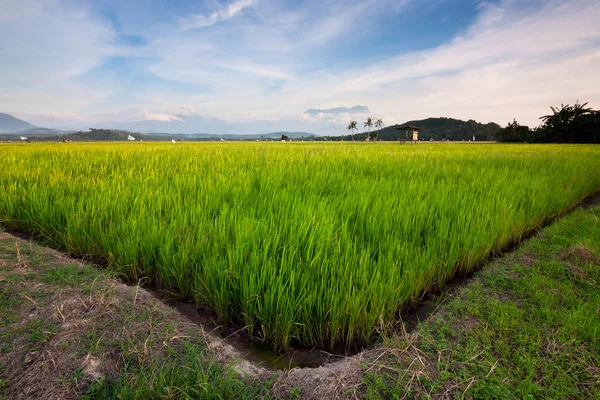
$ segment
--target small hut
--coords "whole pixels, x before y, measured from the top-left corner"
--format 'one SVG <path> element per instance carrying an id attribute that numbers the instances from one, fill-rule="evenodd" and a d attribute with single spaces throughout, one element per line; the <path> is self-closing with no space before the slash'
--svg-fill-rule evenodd
<path id="1" fill-rule="evenodd" d="M 416 143 L 419 139 L 418 137 L 419 133 L 422 129 L 422 128 L 414 126 L 402 126 L 394 128 L 400 132 L 400 136 L 399 139 L 402 143 L 408 140 L 412 143 Z"/>

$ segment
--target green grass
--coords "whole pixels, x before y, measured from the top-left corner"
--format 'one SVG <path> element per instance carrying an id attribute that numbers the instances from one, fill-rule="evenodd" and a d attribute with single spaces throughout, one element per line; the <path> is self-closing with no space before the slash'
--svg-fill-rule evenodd
<path id="1" fill-rule="evenodd" d="M 157 286 L 176 290 L 217 314 L 221 322 L 243 325 L 250 335 L 284 350 L 293 342 L 328 348 L 370 343 L 381 323 L 391 322 L 401 308 L 424 291 L 442 284 L 453 274 L 470 270 L 492 254 L 600 188 L 600 146 L 506 145 L 457 145 L 337 144 L 221 143 L 173 146 L 169 144 L 6 145 L 0 153 L 0 188 L 0 219 L 6 226 L 28 232 L 74 255 L 103 261 L 111 268 L 133 279 L 148 277 Z"/>
<path id="2" fill-rule="evenodd" d="M 72 287 L 84 285 L 96 278 L 93 267 L 89 265 L 82 266 L 70 265 L 63 265 L 49 268 L 42 278 L 43 282 L 59 285 L 67 285 Z"/>
<path id="3" fill-rule="evenodd" d="M 195 344 L 193 340 L 187 340 L 175 353 L 169 354 L 151 361 L 140 367 L 125 369 L 119 377 L 113 379 L 97 381 L 87 389 L 87 393 L 84 398 L 89 400 L 112 399 L 118 398 L 123 400 L 134 399 L 252 399 L 260 398 L 264 399 L 273 397 L 269 394 L 270 382 L 256 380 L 252 381 L 241 379 L 232 369 L 228 369 L 222 366 L 216 361 L 211 361 L 204 344 Z"/>
<path id="4" fill-rule="evenodd" d="M 495 262 L 476 274 L 475 278 L 444 302 L 430 320 L 421 324 L 418 333 L 390 339 L 387 344 L 390 357 L 384 357 L 367 366 L 364 380 L 366 398 L 463 398 L 550 399 L 600 398 L 600 221 L 600 206 L 593 209 L 579 210 L 542 231 L 540 235 L 524 244 L 519 250 Z"/>

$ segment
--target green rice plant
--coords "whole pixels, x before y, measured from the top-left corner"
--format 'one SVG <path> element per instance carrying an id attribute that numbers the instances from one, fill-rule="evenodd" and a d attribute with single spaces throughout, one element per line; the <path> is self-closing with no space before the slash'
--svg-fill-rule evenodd
<path id="1" fill-rule="evenodd" d="M 600 188 L 600 146 L 539 145 L 431 144 L 412 146 L 378 143 L 204 143 L 200 144 L 122 143 L 118 144 L 21 144 L 0 146 L 0 222 L 7 227 L 25 231 L 68 253 L 100 261 L 131 279 L 146 278 L 154 285 L 178 292 L 217 314 L 220 322 L 241 325 L 253 337 L 281 350 L 293 344 L 327 348 L 360 346 L 371 342 L 379 324 L 393 321 L 404 306 L 456 274 L 467 273 L 490 256 L 571 207 Z"/>

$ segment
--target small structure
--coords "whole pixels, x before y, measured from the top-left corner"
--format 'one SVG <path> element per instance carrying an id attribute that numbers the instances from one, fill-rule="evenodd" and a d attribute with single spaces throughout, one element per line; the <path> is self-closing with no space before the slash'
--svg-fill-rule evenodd
<path id="1" fill-rule="evenodd" d="M 281 137 L 281 141 L 284 142 L 288 141 L 289 139 L 289 137 L 285 135 L 282 135 Z"/>
<path id="2" fill-rule="evenodd" d="M 414 126 L 403 126 L 394 128 L 400 132 L 400 135 L 399 140 L 402 144 L 408 140 L 412 143 L 410 144 L 416 143 L 419 139 L 418 137 L 419 133 L 422 129 L 422 128 Z"/>

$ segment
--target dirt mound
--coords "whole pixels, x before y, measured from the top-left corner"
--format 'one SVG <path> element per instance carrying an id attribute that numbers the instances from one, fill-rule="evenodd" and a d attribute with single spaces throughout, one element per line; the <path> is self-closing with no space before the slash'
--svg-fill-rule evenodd
<path id="1" fill-rule="evenodd" d="M 561 251 L 559 255 L 559 259 L 563 261 L 576 261 L 580 260 L 589 263 L 600 265 L 600 259 L 595 252 L 584 245 L 580 244 L 568 249 Z"/>

